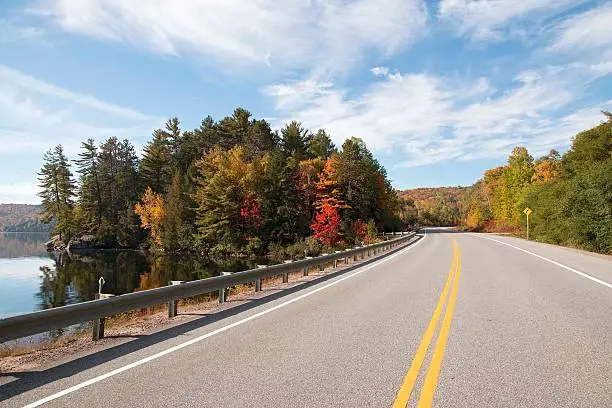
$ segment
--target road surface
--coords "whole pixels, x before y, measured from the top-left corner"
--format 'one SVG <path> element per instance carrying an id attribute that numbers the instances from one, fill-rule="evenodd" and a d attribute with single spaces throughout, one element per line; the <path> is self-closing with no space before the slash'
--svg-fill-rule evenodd
<path id="1" fill-rule="evenodd" d="M 429 230 L 419 242 L 383 259 L 214 322 L 198 326 L 177 335 L 156 338 L 121 353 L 108 350 L 35 373 L 23 373 L 0 381 L 0 407 L 43 406 L 53 407 L 74 406 L 116 407 L 135 406 L 160 407 L 387 407 L 396 406 L 483 407 L 612 407 L 612 258 L 505 237 L 456 233 L 446 230 Z"/>

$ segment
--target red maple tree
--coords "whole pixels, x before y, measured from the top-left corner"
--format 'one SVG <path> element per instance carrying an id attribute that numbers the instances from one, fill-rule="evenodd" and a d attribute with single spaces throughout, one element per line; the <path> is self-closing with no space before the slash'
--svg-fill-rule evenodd
<path id="1" fill-rule="evenodd" d="M 340 238 L 339 230 L 341 219 L 337 208 L 326 203 L 318 210 L 314 221 L 311 226 L 312 229 L 316 238 L 325 245 L 329 246 L 333 246 L 339 242 Z"/>
<path id="2" fill-rule="evenodd" d="M 329 246 L 333 246 L 341 241 L 341 234 L 340 230 L 341 218 L 339 209 L 349 207 L 340 197 L 340 190 L 336 178 L 333 155 L 325 164 L 323 170 L 319 176 L 319 180 L 316 185 L 316 209 L 315 218 L 311 226 L 314 236 L 323 244 Z"/>

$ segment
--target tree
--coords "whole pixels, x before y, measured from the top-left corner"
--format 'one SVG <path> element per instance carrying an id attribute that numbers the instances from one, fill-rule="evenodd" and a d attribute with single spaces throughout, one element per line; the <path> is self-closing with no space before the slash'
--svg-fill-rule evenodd
<path id="1" fill-rule="evenodd" d="M 143 150 L 143 157 L 140 166 L 140 173 L 143 184 L 149 187 L 155 192 L 165 194 L 170 180 L 171 164 L 172 157 L 170 149 L 170 144 L 167 133 L 158 129 L 153 135 L 154 139 L 147 144 Z"/>
<path id="2" fill-rule="evenodd" d="M 100 240 L 111 246 L 117 245 L 130 247 L 136 245 L 141 234 L 133 209 L 140 196 L 141 187 L 138 169 L 139 162 L 133 147 L 127 139 L 120 143 L 116 138 L 112 137 L 100 145 L 98 164 L 100 183 L 104 187 L 101 191 L 103 210 L 103 216 L 101 224 L 97 228 L 96 234 Z"/>
<path id="3" fill-rule="evenodd" d="M 165 212 L 163 222 L 163 248 L 175 251 L 177 250 L 188 249 L 191 244 L 191 230 L 187 221 L 188 204 L 189 200 L 183 190 L 183 178 L 178 170 L 172 178 L 172 182 L 168 190 L 167 198 L 165 206 Z"/>
<path id="4" fill-rule="evenodd" d="M 84 226 L 88 228 L 93 228 L 101 223 L 103 212 L 101 187 L 98 169 L 98 152 L 94 139 L 90 138 L 81 145 L 82 152 L 78 156 L 80 158 L 74 161 L 78 168 L 77 171 L 80 175 L 79 204 L 83 217 Z"/>
<path id="5" fill-rule="evenodd" d="M 309 138 L 308 143 L 307 149 L 309 154 L 315 158 L 328 159 L 332 154 L 336 152 L 336 149 L 331 139 L 327 134 L 324 129 L 319 129 L 316 134 Z"/>
<path id="6" fill-rule="evenodd" d="M 559 153 L 556 150 L 552 149 L 548 155 L 543 157 L 536 161 L 534 168 L 534 173 L 531 179 L 531 183 L 547 183 L 559 177 L 560 173 L 560 165 L 561 165 Z"/>
<path id="7" fill-rule="evenodd" d="M 340 228 L 341 219 L 339 213 L 338 208 L 326 203 L 318 210 L 314 221 L 311 226 L 315 237 L 322 243 L 327 246 L 332 247 L 338 243 L 340 239 Z"/>
<path id="8" fill-rule="evenodd" d="M 339 209 L 349 208 L 346 204 L 340 197 L 340 190 L 339 185 L 336 179 L 335 158 L 333 157 L 327 160 L 316 185 L 316 212 L 315 219 L 311 225 L 314 236 L 324 244 L 330 246 L 337 244 L 341 239 L 341 234 L 340 227 L 341 219 Z"/>
<path id="9" fill-rule="evenodd" d="M 286 154 L 295 158 L 299 161 L 307 157 L 307 147 L 308 131 L 302 127 L 301 123 L 296 121 L 292 121 L 281 130 L 281 148 Z"/>
<path id="10" fill-rule="evenodd" d="M 148 186 L 140 200 L 135 206 L 134 210 L 141 220 L 141 227 L 150 232 L 150 235 L 154 245 L 161 248 L 163 244 L 162 237 L 162 227 L 165 215 L 164 200 L 162 195 L 155 192 Z"/>
<path id="11" fill-rule="evenodd" d="M 43 157 L 44 163 L 38 175 L 39 187 L 42 190 L 37 194 L 41 197 L 43 210 L 42 217 L 43 222 L 48 223 L 55 219 L 56 223 L 54 231 L 58 233 L 61 240 L 68 241 L 75 232 L 72 213 L 74 205 L 75 186 L 70 169 L 70 165 L 61 145 L 57 145 L 53 150 L 49 150 Z"/>
<path id="12" fill-rule="evenodd" d="M 194 196 L 197 207 L 197 223 L 200 239 L 208 245 L 226 253 L 237 253 L 245 243 L 241 220 L 241 210 L 247 196 L 247 189 L 246 178 L 249 166 L 245 159 L 244 147 L 237 146 L 226 152 L 219 147 L 213 150 L 205 157 L 196 163 L 199 170 L 196 189 Z"/>

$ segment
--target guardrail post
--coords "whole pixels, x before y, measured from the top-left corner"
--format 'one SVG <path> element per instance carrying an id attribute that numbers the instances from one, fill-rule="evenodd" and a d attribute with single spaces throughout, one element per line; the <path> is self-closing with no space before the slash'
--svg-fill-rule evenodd
<path id="1" fill-rule="evenodd" d="M 224 303 L 226 300 L 226 293 L 228 289 L 227 287 L 226 287 L 219 290 L 219 303 Z M 221 272 L 221 276 L 225 276 L 233 274 L 230 272 Z"/>
<path id="2" fill-rule="evenodd" d="M 333 267 L 336 268 L 337 268 L 338 264 L 338 260 L 340 259 L 334 259 Z M 343 252 L 341 251 L 335 251 L 336 254 Z"/>
<path id="3" fill-rule="evenodd" d="M 96 341 L 104 337 L 105 319 L 104 317 L 93 320 L 93 326 L 92 341 Z M 114 296 L 113 294 L 96 293 L 94 299 L 97 300 L 107 299 Z"/>
<path id="4" fill-rule="evenodd" d="M 169 318 L 173 318 L 177 316 L 178 312 L 178 300 L 170 300 L 168 303 L 168 316 Z M 171 280 L 168 284 L 169 286 L 183 283 L 185 281 Z"/>
<path id="5" fill-rule="evenodd" d="M 286 273 L 282 274 L 282 283 L 288 283 L 288 277 L 289 273 Z M 283 262 L 286 264 L 291 263 L 294 261 L 292 260 L 287 260 Z"/>
<path id="6" fill-rule="evenodd" d="M 306 265 L 303 269 L 303 276 L 309 276 L 309 267 L 307 266 Z M 306 256 L 305 259 L 311 259 L 314 257 Z"/>
<path id="7" fill-rule="evenodd" d="M 261 278 L 257 278 L 255 281 L 255 290 L 256 292 L 260 292 L 262 289 L 262 284 L 261 286 L 262 281 Z M 258 270 L 259 269 L 267 267 L 267 265 L 257 265 Z"/>
<path id="8" fill-rule="evenodd" d="M 325 262 L 321 262 L 323 263 L 319 264 L 319 271 L 322 272 L 325 270 Z M 325 253 L 323 254 L 321 254 L 321 256 L 325 256 L 329 254 Z"/>

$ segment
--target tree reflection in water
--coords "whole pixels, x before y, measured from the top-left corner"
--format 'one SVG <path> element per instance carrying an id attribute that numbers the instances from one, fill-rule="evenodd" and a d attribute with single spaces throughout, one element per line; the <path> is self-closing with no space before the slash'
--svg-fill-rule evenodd
<path id="1" fill-rule="evenodd" d="M 221 271 L 235 272 L 256 267 L 259 262 L 233 259 L 217 261 L 184 255 L 157 255 L 136 251 L 90 251 L 77 254 L 65 254 L 55 255 L 54 268 L 46 266 L 40 267 L 41 274 L 40 287 L 40 310 L 94 299 L 98 289 L 98 281 L 101 276 L 105 281 L 103 292 L 117 295 L 155 288 L 167 285 L 170 280 L 189 281 L 219 275 Z"/>

